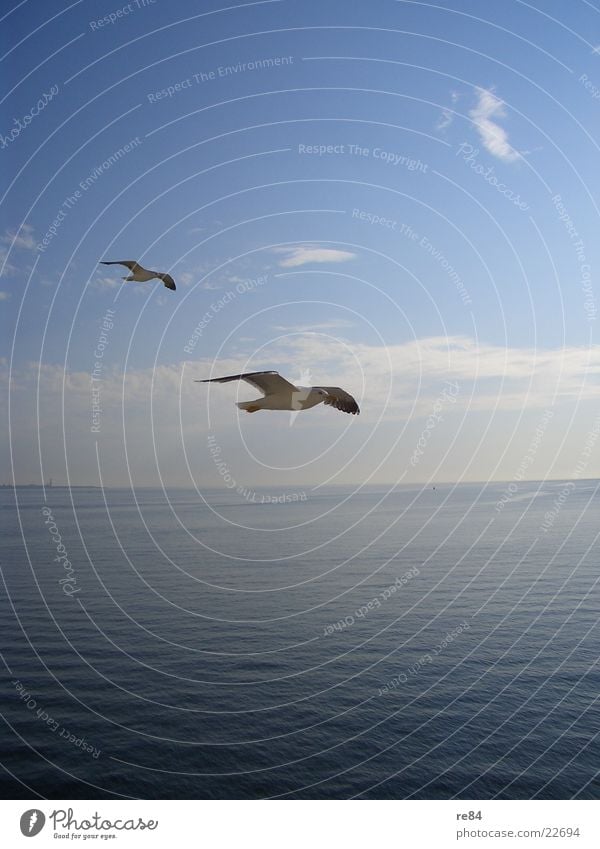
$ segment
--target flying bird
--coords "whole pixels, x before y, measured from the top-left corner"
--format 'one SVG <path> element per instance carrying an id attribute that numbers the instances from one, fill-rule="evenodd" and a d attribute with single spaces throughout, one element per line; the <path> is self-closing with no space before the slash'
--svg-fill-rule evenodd
<path id="1" fill-rule="evenodd" d="M 110 265 L 116 264 L 125 266 L 130 270 L 131 274 L 122 278 L 126 281 L 147 282 L 156 278 L 162 280 L 165 287 L 171 290 L 176 291 L 176 286 L 174 280 L 169 274 L 148 270 L 135 261 L 129 260 L 124 261 L 101 261 L 101 264 Z"/>
<path id="2" fill-rule="evenodd" d="M 299 411 L 309 409 L 321 403 L 328 405 L 349 414 L 357 414 L 361 411 L 354 397 L 339 387 L 327 386 L 315 386 L 309 387 L 297 386 L 286 380 L 276 371 L 260 371 L 204 380 L 195 380 L 201 383 L 224 383 L 243 380 L 263 392 L 263 397 L 256 400 L 236 403 L 239 408 L 249 413 L 265 410 Z"/>

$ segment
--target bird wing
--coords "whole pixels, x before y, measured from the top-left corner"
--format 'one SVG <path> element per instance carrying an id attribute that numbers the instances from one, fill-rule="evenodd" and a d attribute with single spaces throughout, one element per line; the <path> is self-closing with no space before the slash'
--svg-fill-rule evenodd
<path id="1" fill-rule="evenodd" d="M 175 291 L 176 289 L 175 281 L 173 279 L 169 274 L 163 273 L 157 273 L 157 277 L 163 281 L 165 287 L 171 290 Z"/>
<path id="2" fill-rule="evenodd" d="M 246 373 L 230 376 L 205 380 L 197 380 L 194 382 L 209 383 L 215 382 L 224 383 L 234 381 L 243 380 L 256 387 L 266 395 L 270 395 L 283 393 L 298 392 L 297 387 L 288 381 L 275 371 L 259 371 L 261 372 Z"/>
<path id="3" fill-rule="evenodd" d="M 323 404 L 332 406 L 341 411 L 354 415 L 361 413 L 355 398 L 344 390 L 338 387 L 323 386 L 319 386 L 315 389 L 320 389 L 326 392 L 327 396 L 324 400 Z"/>
<path id="4" fill-rule="evenodd" d="M 123 261 L 101 261 L 101 264 L 111 265 L 114 264 L 118 264 L 122 265 L 126 267 L 131 271 L 135 273 L 136 270 L 141 269 L 143 270 L 141 266 L 136 261 L 130 260 Z"/>

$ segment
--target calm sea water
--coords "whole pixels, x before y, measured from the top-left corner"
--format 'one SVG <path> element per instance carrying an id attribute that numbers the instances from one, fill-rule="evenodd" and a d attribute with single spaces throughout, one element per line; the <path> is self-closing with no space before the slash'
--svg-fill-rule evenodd
<path id="1" fill-rule="evenodd" d="M 306 500 L 268 503 L 274 491 L 250 493 L 140 490 L 48 489 L 1 490 L 0 509 L 5 540 L 0 625 L 2 652 L 2 797 L 95 798 L 350 798 L 596 798 L 600 795 L 599 546 L 598 542 L 599 481 L 579 481 L 577 485 L 521 483 L 499 509 L 505 484 L 369 490 L 305 490 Z"/>

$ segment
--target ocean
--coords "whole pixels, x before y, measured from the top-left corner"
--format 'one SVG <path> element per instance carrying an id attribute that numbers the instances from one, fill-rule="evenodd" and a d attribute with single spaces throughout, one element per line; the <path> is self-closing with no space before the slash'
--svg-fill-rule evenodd
<path id="1" fill-rule="evenodd" d="M 5 798 L 196 798 L 559 799 L 600 797 L 599 615 L 600 609 L 599 480 L 571 482 L 473 484 L 327 489 L 218 491 L 68 488 L 0 490 L 4 548 L 0 626 L 3 660 L 0 794 Z"/>

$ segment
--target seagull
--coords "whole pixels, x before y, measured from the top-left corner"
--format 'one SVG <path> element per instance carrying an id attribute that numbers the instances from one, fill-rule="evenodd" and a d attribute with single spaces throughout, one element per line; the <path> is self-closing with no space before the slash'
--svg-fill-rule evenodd
<path id="1" fill-rule="evenodd" d="M 176 287 L 174 280 L 169 274 L 148 270 L 144 268 L 138 263 L 132 260 L 124 261 L 101 261 L 101 264 L 111 265 L 116 264 L 123 265 L 130 270 L 131 274 L 122 278 L 126 281 L 147 282 L 156 278 L 162 280 L 166 288 L 175 291 Z"/>
<path id="2" fill-rule="evenodd" d="M 284 378 L 276 371 L 260 371 L 204 380 L 194 380 L 200 383 L 224 383 L 243 380 L 263 392 L 263 397 L 255 400 L 237 403 L 238 408 L 250 413 L 265 410 L 299 411 L 309 409 L 321 403 L 328 405 L 349 414 L 358 414 L 360 410 L 355 398 L 339 387 L 327 386 L 304 387 L 295 385 Z"/>

